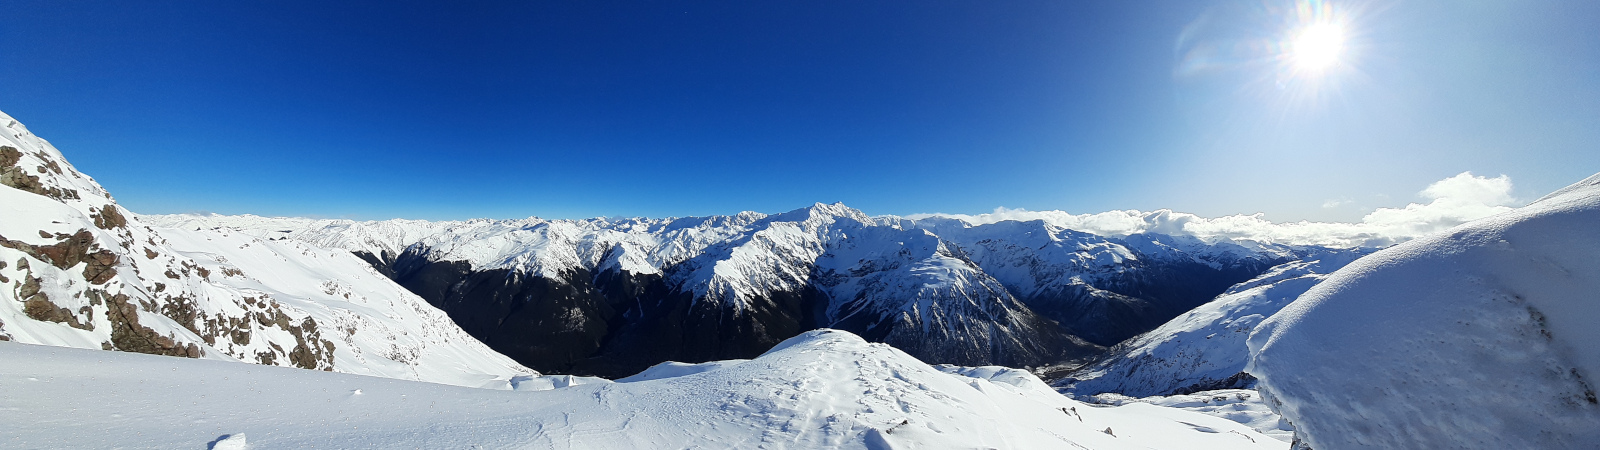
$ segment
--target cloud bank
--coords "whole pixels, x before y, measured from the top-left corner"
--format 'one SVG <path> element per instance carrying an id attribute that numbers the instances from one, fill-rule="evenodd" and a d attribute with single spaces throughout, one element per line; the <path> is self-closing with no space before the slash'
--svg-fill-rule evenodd
<path id="1" fill-rule="evenodd" d="M 1163 209 L 1155 211 L 1121 210 L 1090 214 L 998 208 L 992 213 L 974 215 L 952 214 L 920 214 L 907 217 L 914 220 L 935 217 L 952 218 L 976 225 L 1011 220 L 1025 221 L 1040 220 L 1063 227 L 1108 236 L 1118 237 L 1145 232 L 1192 236 L 1207 240 L 1233 239 L 1299 245 L 1319 245 L 1341 247 L 1382 247 L 1453 227 L 1472 220 L 1511 210 L 1516 201 L 1511 195 L 1512 183 L 1508 176 L 1484 177 L 1464 172 L 1431 184 L 1419 193 L 1428 203 L 1412 203 L 1400 208 L 1379 208 L 1355 223 L 1306 221 L 1278 223 L 1264 219 L 1263 214 L 1239 215 L 1210 218 Z"/>

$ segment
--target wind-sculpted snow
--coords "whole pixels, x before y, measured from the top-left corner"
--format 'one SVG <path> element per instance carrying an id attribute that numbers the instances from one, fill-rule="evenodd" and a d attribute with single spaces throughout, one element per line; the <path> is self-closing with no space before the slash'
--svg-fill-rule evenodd
<path id="1" fill-rule="evenodd" d="M 476 386 L 506 387 L 510 377 L 533 372 L 494 352 L 459 329 L 446 315 L 386 278 L 349 253 L 291 241 L 268 241 L 225 231 L 155 230 L 124 210 L 93 179 L 76 171 L 51 144 L 29 133 L 22 125 L 0 112 L 0 123 L 7 123 L 0 144 L 0 264 L 0 339 L 27 343 L 248 362 Z"/>
<path id="2" fill-rule="evenodd" d="M 233 364 L 0 343 L 0 415 L 0 448 L 204 448 L 209 443 L 243 443 L 254 449 L 297 448 L 747 448 L 842 449 L 943 448 L 1192 449 L 1283 449 L 1285 444 L 1230 420 L 1142 403 L 1116 407 L 1093 406 L 1062 397 L 1027 372 L 997 368 L 933 368 L 887 345 L 868 343 L 846 332 L 818 330 L 787 340 L 756 359 L 630 382 L 581 384 L 535 392 L 470 389 L 397 380 Z"/>
<path id="3" fill-rule="evenodd" d="M 1094 363 L 1076 371 L 1058 384 L 1077 395 L 1091 395 L 1108 392 L 1137 397 L 1179 394 L 1210 390 L 1253 386 L 1254 378 L 1243 372 L 1250 356 L 1246 339 L 1258 323 L 1277 312 L 1333 272 L 1360 256 L 1360 252 L 1327 252 L 1307 261 L 1297 261 L 1277 266 L 1256 278 L 1233 287 L 1215 300 L 1185 313 L 1155 329 L 1112 347 Z"/>
<path id="4" fill-rule="evenodd" d="M 1380 251 L 1344 267 L 1256 328 L 1248 341 L 1253 356 L 1247 371 L 1260 378 L 1259 389 L 1296 429 L 1299 441 L 1319 450 L 1370 448 L 1590 449 L 1600 447 L 1600 406 L 1595 389 L 1600 370 L 1600 225 L 1600 179 L 1599 175 L 1519 209 Z"/>

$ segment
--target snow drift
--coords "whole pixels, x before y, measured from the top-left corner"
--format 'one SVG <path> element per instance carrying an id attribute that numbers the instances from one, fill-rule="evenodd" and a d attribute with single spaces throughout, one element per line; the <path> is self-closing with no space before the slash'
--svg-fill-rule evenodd
<path id="1" fill-rule="evenodd" d="M 1600 409 L 1594 389 L 1600 370 L 1600 264 L 1600 178 L 1600 174 L 1521 208 L 1375 253 L 1343 268 L 1257 328 L 1248 341 L 1253 357 L 1248 371 L 1260 379 L 1259 389 L 1297 430 L 1299 441 L 1319 450 L 1354 448 L 1594 448 L 1600 445 Z"/>

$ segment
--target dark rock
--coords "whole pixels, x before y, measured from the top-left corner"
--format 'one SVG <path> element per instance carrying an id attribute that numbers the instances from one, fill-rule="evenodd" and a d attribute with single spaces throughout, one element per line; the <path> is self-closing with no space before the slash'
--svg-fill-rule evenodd
<path id="1" fill-rule="evenodd" d="M 1168 395 L 1185 395 L 1205 391 L 1229 389 L 1245 389 L 1252 388 L 1255 384 L 1257 380 L 1253 375 L 1245 372 L 1240 372 L 1225 379 L 1219 380 L 1212 380 L 1204 382 L 1196 383 L 1175 390 Z"/>
<path id="2" fill-rule="evenodd" d="M 58 200 L 79 198 L 78 192 L 70 189 L 64 190 L 54 186 L 47 187 L 41 183 L 38 176 L 30 174 L 23 168 L 17 165 L 22 154 L 16 148 L 8 146 L 0 146 L 0 184 L 28 192 L 38 194 Z M 41 173 L 51 170 L 60 173 L 59 165 L 51 161 L 44 166 L 37 167 L 37 171 Z"/>
<path id="3" fill-rule="evenodd" d="M 107 317 L 112 325 L 111 343 L 115 350 L 131 352 L 172 356 L 192 357 L 190 348 L 193 344 L 181 345 L 169 336 L 162 335 L 139 323 L 137 306 L 124 294 L 110 294 L 93 288 L 89 292 L 92 297 L 98 297 L 107 304 Z"/>
<path id="4" fill-rule="evenodd" d="M 115 205 L 108 204 L 97 209 L 91 208 L 91 217 L 96 227 L 107 230 L 123 228 L 127 225 L 126 219 Z"/>

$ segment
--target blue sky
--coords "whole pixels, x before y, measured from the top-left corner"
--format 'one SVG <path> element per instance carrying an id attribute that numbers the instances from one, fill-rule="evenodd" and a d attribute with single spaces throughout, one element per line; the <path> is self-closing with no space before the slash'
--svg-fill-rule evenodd
<path id="1" fill-rule="evenodd" d="M 1417 201 L 1424 186 L 1456 174 L 1509 175 L 1525 201 L 1600 170 L 1600 2 L 1371 1 L 1328 2 L 1348 36 L 1338 67 L 1316 76 L 1289 76 L 1274 56 L 1297 28 L 1294 1 L 956 2 L 914 2 L 377 2 L 331 6 L 323 2 L 75 2 L 9 1 L 0 26 L 0 107 L 58 147 L 134 211 L 144 213 L 213 212 L 373 219 L 396 218 L 670 216 L 785 211 L 817 202 L 841 201 L 872 214 L 981 213 L 1000 207 L 1078 212 L 1167 208 L 1209 216 L 1263 212 L 1271 220 L 1357 220 L 1369 210 Z"/>

